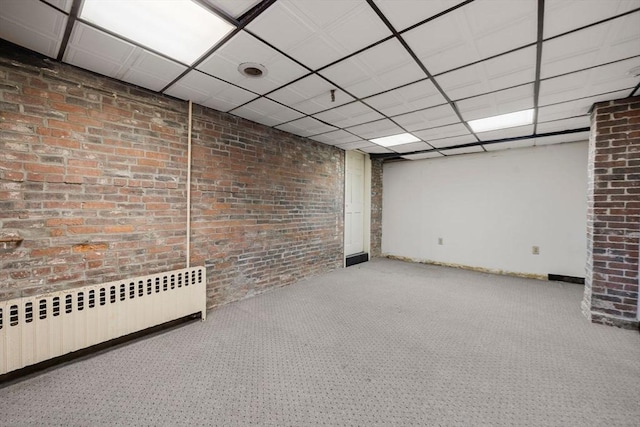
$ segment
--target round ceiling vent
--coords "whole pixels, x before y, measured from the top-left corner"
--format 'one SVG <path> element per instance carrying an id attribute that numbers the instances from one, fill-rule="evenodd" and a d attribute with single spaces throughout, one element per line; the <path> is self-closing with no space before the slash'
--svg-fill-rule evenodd
<path id="1" fill-rule="evenodd" d="M 267 75 L 267 69 L 261 64 L 249 62 L 239 64 L 238 70 L 243 76 L 251 78 L 259 78 L 263 77 Z"/>

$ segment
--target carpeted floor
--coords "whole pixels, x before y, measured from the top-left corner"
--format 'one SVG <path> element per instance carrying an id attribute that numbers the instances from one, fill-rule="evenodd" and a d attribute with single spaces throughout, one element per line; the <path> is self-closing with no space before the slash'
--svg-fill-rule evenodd
<path id="1" fill-rule="evenodd" d="M 377 259 L 210 311 L 206 322 L 194 322 L 43 373 L 0 389 L 0 426 L 121 426 L 138 425 L 187 426 L 199 425 L 342 426 L 409 425 L 434 426 L 640 426 L 640 333 L 590 323 L 579 313 L 583 287 L 579 285 L 514 278 L 382 259 Z"/>

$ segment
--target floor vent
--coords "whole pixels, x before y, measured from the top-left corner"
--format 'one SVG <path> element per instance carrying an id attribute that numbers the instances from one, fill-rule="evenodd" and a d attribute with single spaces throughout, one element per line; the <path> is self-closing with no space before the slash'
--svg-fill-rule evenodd
<path id="1" fill-rule="evenodd" d="M 359 253 L 347 256 L 346 261 L 346 267 L 369 261 L 369 257 L 368 253 L 362 252 L 360 253 Z"/>
<path id="2" fill-rule="evenodd" d="M 551 281 L 559 281 L 584 285 L 585 283 L 585 278 L 580 277 L 568 276 L 564 275 L 548 274 L 548 280 Z"/>
<path id="3" fill-rule="evenodd" d="M 184 269 L 52 293 L 0 301 L 0 375 L 117 338 L 196 313 L 204 320 L 206 315 L 206 271 L 203 266 Z"/>

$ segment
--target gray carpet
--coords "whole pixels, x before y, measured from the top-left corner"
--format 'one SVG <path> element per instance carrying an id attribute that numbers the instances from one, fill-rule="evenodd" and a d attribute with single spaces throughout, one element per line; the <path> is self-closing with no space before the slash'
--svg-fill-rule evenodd
<path id="1" fill-rule="evenodd" d="M 640 422 L 640 336 L 638 332 L 591 324 L 579 313 L 583 286 L 491 275 L 447 268 L 379 259 L 283 288 L 211 311 L 206 322 L 194 322 L 0 388 L 0 424 L 4 426 L 188 425 L 355 426 L 396 425 L 446 426 L 638 426 Z"/>

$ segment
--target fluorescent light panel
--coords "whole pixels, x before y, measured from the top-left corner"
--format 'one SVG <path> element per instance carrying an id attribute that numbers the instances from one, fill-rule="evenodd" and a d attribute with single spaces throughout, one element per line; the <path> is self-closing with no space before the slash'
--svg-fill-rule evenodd
<path id="1" fill-rule="evenodd" d="M 84 0 L 80 17 L 85 20 L 181 62 L 191 64 L 232 30 L 233 26 L 208 10 L 191 0 L 136 1 L 132 0 Z"/>
<path id="2" fill-rule="evenodd" d="M 385 137 L 378 138 L 372 139 L 370 141 L 381 146 L 386 147 L 394 146 L 408 143 L 417 142 L 421 140 L 409 133 L 403 133 L 401 134 L 393 135 Z"/>
<path id="3" fill-rule="evenodd" d="M 495 116 L 486 118 L 468 121 L 468 123 L 474 132 L 484 132 L 494 130 L 503 129 L 525 125 L 532 124 L 533 120 L 534 110 L 531 109 L 521 111 Z"/>

